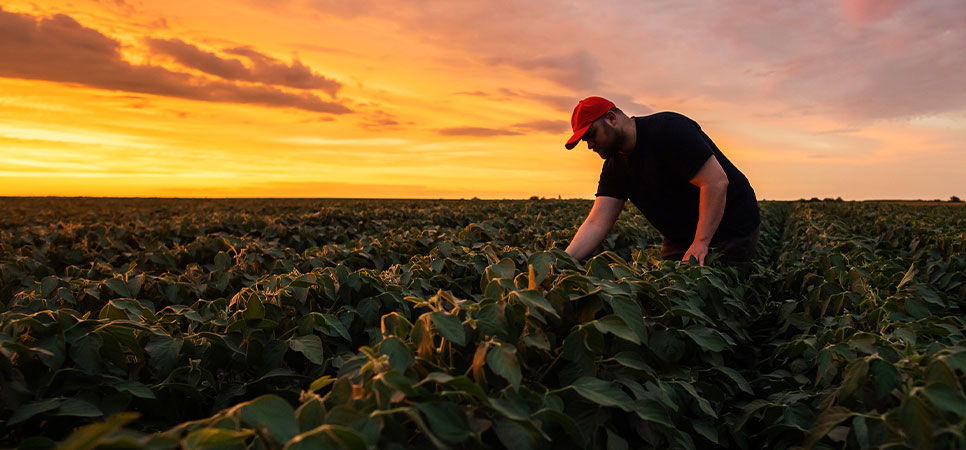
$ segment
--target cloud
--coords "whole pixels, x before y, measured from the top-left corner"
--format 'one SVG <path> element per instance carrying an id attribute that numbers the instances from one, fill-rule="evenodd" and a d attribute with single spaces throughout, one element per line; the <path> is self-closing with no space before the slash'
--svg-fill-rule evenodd
<path id="1" fill-rule="evenodd" d="M 598 77 L 599 71 L 597 60 L 587 51 L 580 48 L 569 53 L 550 56 L 523 58 L 515 58 L 495 57 L 488 60 L 492 64 L 504 64 L 528 71 L 546 79 L 551 80 L 564 87 L 577 91 L 588 91 L 601 88 L 603 84 Z"/>
<path id="2" fill-rule="evenodd" d="M 295 42 L 287 44 L 288 47 L 300 49 L 309 51 L 316 52 L 331 54 L 336 54 L 349 55 L 353 54 L 353 53 L 344 49 L 337 48 L 305 43 L 298 42 Z"/>
<path id="3" fill-rule="evenodd" d="M 436 130 L 440 135 L 447 136 L 460 136 L 483 137 L 508 136 L 520 135 L 523 133 L 507 129 L 478 127 L 467 127 L 457 127 L 447 128 Z"/>
<path id="4" fill-rule="evenodd" d="M 371 111 L 363 111 L 360 115 L 362 120 L 361 125 L 364 129 L 371 131 L 383 131 L 396 130 L 406 126 L 414 125 L 416 123 L 409 121 L 401 122 L 399 118 L 395 115 L 381 110 L 373 110 Z"/>
<path id="5" fill-rule="evenodd" d="M 537 0 L 526 2 L 384 2 L 365 0 L 350 5 L 332 0 L 303 0 L 288 3 L 308 7 L 312 13 L 341 20 L 370 19 L 386 23 L 386 28 L 449 51 L 461 51 L 468 59 L 491 66 L 493 78 L 517 79 L 506 72 L 515 70 L 561 89 L 545 101 L 561 112 L 570 112 L 577 100 L 588 95 L 606 95 L 631 114 L 645 114 L 657 109 L 700 108 L 747 112 L 746 118 L 777 111 L 792 111 L 795 118 L 810 116 L 841 121 L 848 127 L 876 121 L 963 110 L 966 94 L 955 74 L 966 73 L 966 56 L 961 43 L 966 41 L 966 4 L 961 0 L 828 0 L 813 2 L 726 2 L 699 0 L 689 2 L 616 0 L 605 5 Z M 490 91 L 488 98 L 498 102 L 505 99 Z M 481 91 L 463 89 L 463 95 L 480 95 Z"/>
<path id="6" fill-rule="evenodd" d="M 61 14 L 37 19 L 32 15 L 6 12 L 0 9 L 0 77 L 43 80 L 78 84 L 103 89 L 150 94 L 203 101 L 251 104 L 274 107 L 287 107 L 316 112 L 336 114 L 349 113 L 350 109 L 340 103 L 324 101 L 317 96 L 308 92 L 290 93 L 271 86 L 243 85 L 203 78 L 153 65 L 136 65 L 122 59 L 120 42 L 93 29 L 85 27 L 69 16 Z"/>
<path id="7" fill-rule="evenodd" d="M 270 84 L 275 84 L 304 89 L 320 89 L 334 96 L 343 85 L 338 82 L 311 71 L 313 70 L 296 59 L 289 66 L 281 61 L 256 51 L 248 47 L 239 47 L 227 50 L 228 53 L 248 58 L 253 64 L 249 70 L 250 76 L 247 80 Z"/>
<path id="8" fill-rule="evenodd" d="M 458 95 L 463 95 L 480 97 L 484 97 L 488 98 L 493 96 L 492 95 L 486 92 L 478 90 L 474 91 L 463 91 L 455 93 Z"/>
<path id="9" fill-rule="evenodd" d="M 281 61 L 248 48 L 243 47 L 226 50 L 227 53 L 245 57 L 252 63 L 250 67 L 235 59 L 223 58 L 212 52 L 207 51 L 178 39 L 165 39 L 147 38 L 146 43 L 153 52 L 169 56 L 183 66 L 196 69 L 229 80 L 247 81 L 270 85 L 286 86 L 301 89 L 319 89 L 334 97 L 343 84 L 312 72 L 311 69 L 296 59 L 289 66 Z"/>
<path id="10" fill-rule="evenodd" d="M 528 134 L 535 132 L 554 134 L 561 134 L 571 129 L 569 123 L 561 120 L 535 120 L 510 125 L 504 128 L 475 127 L 469 126 L 447 128 L 436 130 L 440 135 L 447 136 L 495 137 L 500 136 L 514 136 Z"/>
<path id="11" fill-rule="evenodd" d="M 505 88 L 501 88 L 494 92 L 486 92 L 481 90 L 457 92 L 454 94 L 478 97 L 500 102 L 511 101 L 521 99 L 539 102 L 549 106 L 559 111 L 570 112 L 579 99 L 575 96 L 557 95 L 550 95 Z"/>
<path id="12" fill-rule="evenodd" d="M 571 129 L 570 123 L 562 120 L 537 120 L 515 124 L 512 126 L 523 131 L 534 131 L 555 134 L 563 133 Z"/>

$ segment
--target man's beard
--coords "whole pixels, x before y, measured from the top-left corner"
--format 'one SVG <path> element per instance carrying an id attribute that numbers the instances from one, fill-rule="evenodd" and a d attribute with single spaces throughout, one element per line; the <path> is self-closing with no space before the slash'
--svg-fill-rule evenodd
<path id="1" fill-rule="evenodd" d="M 626 135 L 623 129 L 619 128 L 614 128 L 614 134 L 613 145 L 610 146 L 601 150 L 601 155 L 606 159 L 610 159 L 614 157 L 618 157 L 623 160 L 629 155 L 623 151 L 626 141 Z"/>

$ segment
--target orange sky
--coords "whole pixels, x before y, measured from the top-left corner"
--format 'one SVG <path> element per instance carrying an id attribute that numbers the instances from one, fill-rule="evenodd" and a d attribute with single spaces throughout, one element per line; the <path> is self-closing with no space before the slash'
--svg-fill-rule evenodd
<path id="1" fill-rule="evenodd" d="M 367 197 L 478 198 L 593 197 L 601 161 L 584 146 L 566 152 L 570 112 L 580 97 L 605 95 L 632 116 L 672 109 L 694 118 L 750 180 L 760 199 L 795 199 L 805 197 L 940 199 L 966 195 L 966 93 L 961 79 L 966 70 L 966 4 L 960 0 L 861 0 L 804 2 L 638 1 L 590 2 L 436 1 L 407 2 L 302 0 L 170 1 L 105 0 L 56 2 L 5 0 L 0 8 L 0 195 L 219 197 Z"/>

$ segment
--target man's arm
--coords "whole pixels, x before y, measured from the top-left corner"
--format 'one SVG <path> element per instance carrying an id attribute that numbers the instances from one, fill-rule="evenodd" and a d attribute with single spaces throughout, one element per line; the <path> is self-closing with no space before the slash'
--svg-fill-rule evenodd
<path id="1" fill-rule="evenodd" d="M 683 257 L 683 261 L 688 261 L 691 256 L 695 257 L 701 266 L 703 265 L 712 238 L 719 225 L 724 212 L 727 195 L 728 179 L 726 174 L 713 154 L 705 162 L 694 177 L 689 182 L 700 188 L 698 221 L 694 239 L 691 245 Z"/>
<path id="2" fill-rule="evenodd" d="M 626 200 L 604 196 L 597 196 L 592 209 L 565 251 L 574 258 L 579 260 L 589 255 L 603 240 L 616 222 Z"/>

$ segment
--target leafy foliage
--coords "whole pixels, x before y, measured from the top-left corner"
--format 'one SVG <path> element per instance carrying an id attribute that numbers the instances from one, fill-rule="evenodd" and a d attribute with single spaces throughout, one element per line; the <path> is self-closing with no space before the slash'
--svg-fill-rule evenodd
<path id="1" fill-rule="evenodd" d="M 8 214 L 0 224 L 0 302 L 0 440 L 24 448 L 299 448 L 605 448 L 864 448 L 903 445 L 913 448 L 962 448 L 966 418 L 964 322 L 966 318 L 966 209 L 956 205 L 901 205 L 845 202 L 764 202 L 760 253 L 748 270 L 662 261 L 656 256 L 661 237 L 636 212 L 626 211 L 595 256 L 581 263 L 561 251 L 591 205 L 584 201 L 121 200 L 2 199 Z"/>

